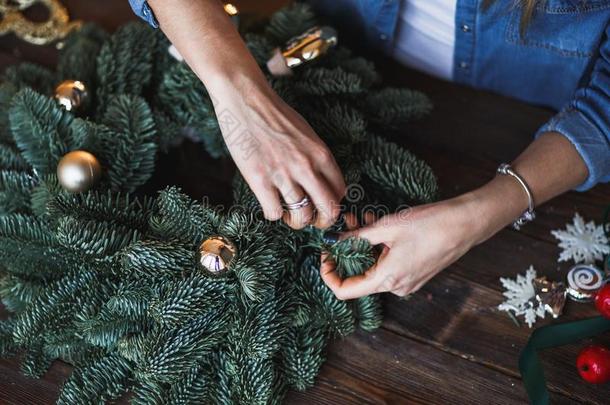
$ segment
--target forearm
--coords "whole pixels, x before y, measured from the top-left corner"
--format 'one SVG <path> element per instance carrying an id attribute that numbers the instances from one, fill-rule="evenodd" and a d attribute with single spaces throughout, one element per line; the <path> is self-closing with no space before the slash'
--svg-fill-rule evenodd
<path id="1" fill-rule="evenodd" d="M 187 0 L 148 0 L 149 4 L 154 11 L 160 27 L 185 59 L 185 60 L 212 94 L 225 91 L 227 86 L 257 86 L 264 87 L 266 83 L 264 76 L 229 17 L 225 12 L 222 3 L 217 0 L 201 0 L 197 1 Z"/>
<path id="2" fill-rule="evenodd" d="M 582 183 L 586 178 L 588 173 L 586 165 L 570 141 L 560 134 L 556 133 L 546 133 L 534 141 L 512 164 L 513 169 L 525 179 L 533 195 L 535 205 L 539 205 L 558 195 L 570 190 Z M 511 223 L 527 209 L 528 201 L 526 194 L 517 181 L 509 176 L 496 176 L 493 180 L 482 187 L 459 198 L 475 218 L 476 233 L 474 244 L 484 241 L 501 229 Z"/>

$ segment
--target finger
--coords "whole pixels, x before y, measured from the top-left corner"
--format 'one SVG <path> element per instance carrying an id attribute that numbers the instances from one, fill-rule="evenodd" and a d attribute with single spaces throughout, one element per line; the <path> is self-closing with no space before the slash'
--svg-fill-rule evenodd
<path id="1" fill-rule="evenodd" d="M 369 225 L 375 222 L 376 220 L 377 219 L 375 214 L 371 211 L 366 211 L 364 214 L 363 218 L 364 226 Z"/>
<path id="2" fill-rule="evenodd" d="M 370 244 L 374 245 L 383 244 L 390 246 L 390 239 L 389 230 L 387 226 L 382 222 L 383 219 L 369 225 L 346 232 L 341 235 L 341 239 L 346 239 L 351 237 L 360 238 L 368 240 Z"/>
<path id="3" fill-rule="evenodd" d="M 329 185 L 330 185 L 335 197 L 338 202 L 342 200 L 346 193 L 347 188 L 345 182 L 344 178 L 339 167 L 336 162 L 331 155 L 331 162 L 323 167 L 320 171 L 320 175 L 324 177 Z"/>
<path id="4" fill-rule="evenodd" d="M 358 298 L 377 292 L 378 286 L 377 281 L 375 276 L 376 272 L 375 265 L 368 270 L 364 274 L 343 279 L 335 271 L 336 266 L 333 261 L 328 259 L 328 256 L 323 254 L 321 266 L 320 270 L 322 279 L 325 283 L 333 292 L 338 299 L 343 300 Z"/>
<path id="5" fill-rule="evenodd" d="M 347 187 L 346 186 L 345 181 L 340 168 L 336 161 L 334 156 L 325 144 L 322 149 L 315 153 L 316 161 L 316 169 L 319 173 L 319 176 L 324 178 L 330 187 L 337 201 L 340 201 L 345 195 Z"/>
<path id="6" fill-rule="evenodd" d="M 345 213 L 343 217 L 345 221 L 346 226 L 348 230 L 355 230 L 358 226 L 358 220 L 355 214 L 351 213 Z"/>
<path id="7" fill-rule="evenodd" d="M 313 208 L 311 204 L 297 209 L 285 209 L 282 218 L 287 225 L 294 229 L 301 229 L 313 221 L 314 213 Z M 297 203 L 303 200 L 306 195 L 304 190 L 298 185 L 290 183 L 285 186 L 280 190 L 285 203 L 290 204 Z"/>
<path id="8" fill-rule="evenodd" d="M 266 220 L 275 221 L 282 218 L 283 210 L 277 189 L 270 183 L 256 182 L 248 182 L 251 184 L 251 188 L 257 199 L 261 205 Z"/>
<path id="9" fill-rule="evenodd" d="M 300 185 L 305 189 L 305 191 L 310 197 L 316 208 L 314 226 L 321 229 L 331 226 L 337 219 L 340 213 L 340 209 L 339 200 L 336 199 L 331 191 L 329 186 L 323 178 L 318 177 Z"/>

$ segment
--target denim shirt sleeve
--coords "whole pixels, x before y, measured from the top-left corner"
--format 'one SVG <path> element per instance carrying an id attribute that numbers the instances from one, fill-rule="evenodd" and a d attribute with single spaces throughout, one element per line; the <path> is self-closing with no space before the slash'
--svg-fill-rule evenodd
<path id="1" fill-rule="evenodd" d="M 146 0 L 129 0 L 130 5 L 136 15 L 137 15 L 149 24 L 154 28 L 158 28 L 159 26 L 157 21 L 152 10 L 148 4 Z"/>
<path id="2" fill-rule="evenodd" d="M 610 24 L 608 24 L 599 49 L 599 53 L 592 67 L 590 75 L 583 81 L 583 85 L 576 91 L 572 100 L 555 116 L 538 131 L 536 137 L 545 132 L 557 132 L 567 137 L 573 144 L 585 162 L 588 168 L 588 178 L 575 190 L 582 191 L 588 190 L 598 183 L 610 181 Z"/>

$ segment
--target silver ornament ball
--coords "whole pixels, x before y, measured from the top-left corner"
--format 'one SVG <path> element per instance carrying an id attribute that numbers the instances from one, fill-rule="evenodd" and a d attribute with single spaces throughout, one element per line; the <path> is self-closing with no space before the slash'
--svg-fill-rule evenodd
<path id="1" fill-rule="evenodd" d="M 73 193 L 78 193 L 87 191 L 97 184 L 101 177 L 102 173 L 101 165 L 96 157 L 88 152 L 79 150 L 70 152 L 63 156 L 57 167 L 57 175 L 59 182 L 64 190 Z"/>

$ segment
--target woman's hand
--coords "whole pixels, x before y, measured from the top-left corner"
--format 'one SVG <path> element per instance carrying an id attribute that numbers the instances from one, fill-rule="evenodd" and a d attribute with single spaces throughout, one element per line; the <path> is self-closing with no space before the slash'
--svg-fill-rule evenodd
<path id="1" fill-rule="evenodd" d="M 374 245 L 382 245 L 383 249 L 376 263 L 362 275 L 341 279 L 335 271 L 335 264 L 324 254 L 322 258 L 321 275 L 324 281 L 340 300 L 352 299 L 375 293 L 391 292 L 399 296 L 405 296 L 416 291 L 439 272 L 461 257 L 476 241 L 466 205 L 457 200 L 450 200 L 411 208 L 381 218 L 363 227 L 344 233 L 341 238 L 356 237 L 365 239 Z M 346 218 L 348 226 L 354 219 Z"/>
<path id="2" fill-rule="evenodd" d="M 218 0 L 197 1 L 181 0 L 168 1 L 148 0 L 164 32 L 181 53 L 185 60 L 202 81 L 211 96 L 226 144 L 239 169 L 261 204 L 266 218 L 273 220 L 283 218 L 292 228 L 301 228 L 313 221 L 314 225 L 321 228 L 330 226 L 339 215 L 339 203 L 344 194 L 345 184 L 341 173 L 331 153 L 302 117 L 280 99 L 274 92 Z M 295 210 L 283 212 L 281 201 L 290 204 L 300 202 L 305 196 L 311 200 L 311 205 Z"/>
<path id="3" fill-rule="evenodd" d="M 311 223 L 320 228 L 331 226 L 338 217 L 340 209 L 339 205 L 345 191 L 344 179 L 330 151 L 301 116 L 276 95 L 266 83 L 254 83 L 247 78 L 239 83 L 232 82 L 216 93 L 216 111 L 226 144 L 241 173 L 261 204 L 266 218 L 270 220 L 283 219 L 291 227 L 299 229 Z M 312 201 L 311 205 L 295 210 L 283 211 L 282 201 L 289 204 L 301 201 L 306 196 Z"/>

